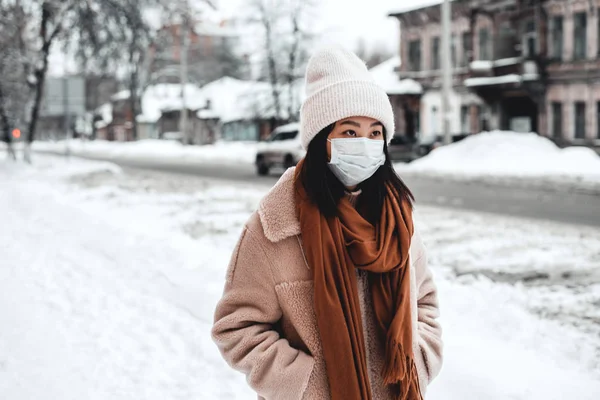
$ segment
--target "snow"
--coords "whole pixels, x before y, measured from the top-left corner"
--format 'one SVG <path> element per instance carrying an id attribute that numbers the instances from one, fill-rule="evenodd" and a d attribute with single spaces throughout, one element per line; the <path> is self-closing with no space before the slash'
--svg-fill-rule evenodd
<path id="1" fill-rule="evenodd" d="M 272 86 L 267 82 L 240 80 L 229 77 L 225 77 L 204 86 L 201 91 L 201 96 L 210 101 L 210 110 L 214 112 L 210 117 L 219 116 L 221 123 L 225 123 L 256 118 L 258 116 L 265 119 L 271 118 L 275 113 L 272 96 Z M 281 85 L 278 89 L 280 94 L 281 116 L 286 120 L 289 100 L 287 85 Z M 303 98 L 303 79 L 293 83 L 294 100 L 298 108 Z"/>
<path id="2" fill-rule="evenodd" d="M 473 70 L 479 71 L 484 70 L 488 70 L 492 69 L 493 63 L 492 61 L 484 60 L 476 60 L 471 62 L 470 67 Z"/>
<path id="3" fill-rule="evenodd" d="M 113 118 L 113 110 L 112 103 L 105 103 L 96 109 L 95 114 L 100 116 L 102 118 L 95 122 L 95 127 L 99 129 L 108 126 L 112 122 Z"/>
<path id="4" fill-rule="evenodd" d="M 403 8 L 390 12 L 388 15 L 392 16 L 407 13 L 425 8 L 436 6 L 441 4 L 444 0 L 422 0 L 417 3 L 419 5 L 410 3 L 409 5 Z M 449 1 L 455 1 L 451 0 Z"/>
<path id="5" fill-rule="evenodd" d="M 387 94 L 390 95 L 422 94 L 423 90 L 421 85 L 417 81 L 410 79 L 399 80 L 396 69 L 400 66 L 401 62 L 399 55 L 392 58 L 370 69 L 371 74 L 378 85 L 385 89 Z"/>
<path id="6" fill-rule="evenodd" d="M 211 119 L 219 119 L 219 116 L 215 111 L 207 109 L 199 110 L 197 114 L 198 118 L 206 120 Z"/>
<path id="7" fill-rule="evenodd" d="M 522 57 L 510 57 L 512 58 L 507 58 L 495 60 L 493 64 L 494 64 L 494 67 L 499 67 L 512 65 L 520 63 L 523 59 Z"/>
<path id="8" fill-rule="evenodd" d="M 232 371 L 221 358 L 209 335 L 213 311 L 221 293 L 229 257 L 244 223 L 268 187 L 208 181 L 194 176 L 165 174 L 149 171 L 122 171 L 107 164 L 38 156 L 33 167 L 10 163 L 0 164 L 0 211 L 0 238 L 3 266 L 0 270 L 0 325 L 0 398 L 120 399 L 245 399 L 255 397 L 241 374 Z M 600 335 L 596 319 L 600 292 L 597 270 L 600 233 L 597 229 L 420 206 L 415 218 L 428 247 L 429 261 L 439 289 L 445 345 L 445 363 L 441 374 L 428 389 L 428 400 L 562 400 L 568 398 L 595 400 L 600 392 Z M 566 267 L 585 276 L 577 286 L 566 280 L 537 285 L 515 278 L 519 272 L 560 272 Z M 503 272 L 515 280 L 500 281 L 492 275 Z"/>
<path id="9" fill-rule="evenodd" d="M 127 99 L 130 97 L 130 91 L 128 90 L 123 90 L 119 92 L 118 92 L 111 96 L 111 100 L 114 101 L 126 100 Z"/>
<path id="10" fill-rule="evenodd" d="M 520 83 L 523 81 L 531 80 L 535 80 L 539 79 L 539 75 L 534 73 L 529 74 L 525 74 L 521 75 L 515 74 L 510 74 L 499 76 L 489 77 L 485 77 L 469 78 L 464 81 L 465 86 L 470 87 L 480 86 L 495 85 L 513 83 Z"/>
<path id="11" fill-rule="evenodd" d="M 219 116 L 222 123 L 226 123 L 255 117 L 258 113 L 258 108 L 262 97 L 269 96 L 270 86 L 267 82 L 244 81 L 229 77 L 225 77 L 206 85 L 202 89 L 202 93 L 206 98 L 210 100 L 210 108 L 215 114 Z"/>
<path id="12" fill-rule="evenodd" d="M 496 131 L 469 136 L 460 142 L 435 149 L 427 156 L 406 165 L 398 165 L 397 170 L 403 172 L 416 172 L 436 175 L 469 178 L 493 178 L 537 180 L 542 178 L 550 181 L 589 184 L 600 189 L 600 158 L 593 150 L 582 147 L 572 147 L 561 149 L 548 139 L 533 133 L 523 133 Z"/>
<path id="13" fill-rule="evenodd" d="M 253 165 L 256 157 L 257 142 L 218 142 L 212 145 L 194 146 L 187 146 L 175 141 L 148 139 L 135 142 L 116 142 L 99 140 L 91 141 L 84 141 L 76 139 L 69 141 L 70 154 L 87 158 L 112 161 L 143 161 L 154 160 L 159 162 L 180 165 L 189 165 L 206 163 L 232 165 Z M 67 145 L 65 141 L 53 142 L 46 142 L 38 141 L 33 143 L 33 151 L 60 154 L 64 154 Z"/>
<path id="14" fill-rule="evenodd" d="M 183 106 L 181 89 L 181 85 L 177 84 L 157 84 L 148 87 L 144 92 L 141 99 L 141 113 L 138 119 L 141 122 L 157 122 L 163 111 L 181 110 Z M 193 84 L 187 84 L 185 87 L 185 103 L 187 108 L 191 110 L 196 110 L 206 106 L 206 100 L 199 87 Z"/>

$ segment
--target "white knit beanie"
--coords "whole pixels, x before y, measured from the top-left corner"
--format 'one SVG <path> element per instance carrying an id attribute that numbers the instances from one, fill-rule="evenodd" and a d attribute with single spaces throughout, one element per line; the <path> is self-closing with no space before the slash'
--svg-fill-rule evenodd
<path id="1" fill-rule="evenodd" d="M 394 134 L 394 115 L 389 99 L 384 89 L 377 85 L 374 81 L 364 62 L 351 52 L 339 47 L 331 47 L 319 51 L 311 57 L 308 63 L 306 75 L 306 98 L 301 108 L 300 114 L 301 130 L 301 140 L 303 148 L 307 149 L 313 138 L 324 128 L 342 119 L 355 116 L 369 117 L 380 121 L 386 129 L 388 142 Z"/>

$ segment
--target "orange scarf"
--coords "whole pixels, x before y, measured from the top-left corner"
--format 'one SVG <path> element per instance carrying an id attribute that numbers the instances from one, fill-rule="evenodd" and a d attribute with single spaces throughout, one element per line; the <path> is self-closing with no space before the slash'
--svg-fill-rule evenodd
<path id="1" fill-rule="evenodd" d="M 413 232 L 412 212 L 411 205 L 407 203 L 399 204 L 397 194 L 392 186 L 388 186 L 380 222 L 374 227 L 352 206 L 347 198 L 342 198 L 338 206 L 339 217 L 326 219 L 309 199 L 299 177 L 303 164 L 302 160 L 296 168 L 295 189 L 296 204 L 307 261 L 313 272 L 314 286 L 314 305 L 326 366 L 332 400 L 370 400 L 372 397 L 367 368 L 365 342 L 358 295 L 356 268 L 369 272 L 369 285 L 371 290 L 378 331 L 386 343 L 385 361 L 382 376 L 385 384 L 392 386 L 395 399 L 410 400 L 422 400 L 412 348 L 412 323 L 411 319 L 409 249 Z"/>

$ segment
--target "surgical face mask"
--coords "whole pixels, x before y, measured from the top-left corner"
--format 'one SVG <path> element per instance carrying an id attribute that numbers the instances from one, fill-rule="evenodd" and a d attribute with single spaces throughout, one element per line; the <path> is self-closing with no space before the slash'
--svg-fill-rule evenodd
<path id="1" fill-rule="evenodd" d="M 347 187 L 355 186 L 373 176 L 380 166 L 384 164 L 385 160 L 384 147 L 384 141 L 365 138 L 347 138 L 327 140 L 331 143 L 331 160 L 328 165 L 333 174 Z"/>

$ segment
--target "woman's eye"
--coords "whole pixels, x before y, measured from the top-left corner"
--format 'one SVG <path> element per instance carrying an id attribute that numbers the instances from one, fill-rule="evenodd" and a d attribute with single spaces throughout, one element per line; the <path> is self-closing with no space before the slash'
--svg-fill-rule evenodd
<path id="1" fill-rule="evenodd" d="M 355 135 L 356 137 L 356 132 L 352 130 L 347 130 L 349 131 L 345 131 L 344 134 L 350 136 L 354 137 Z"/>
<path id="2" fill-rule="evenodd" d="M 382 134 L 381 131 L 374 131 L 373 133 L 372 131 L 372 136 L 377 137 L 381 135 Z"/>

